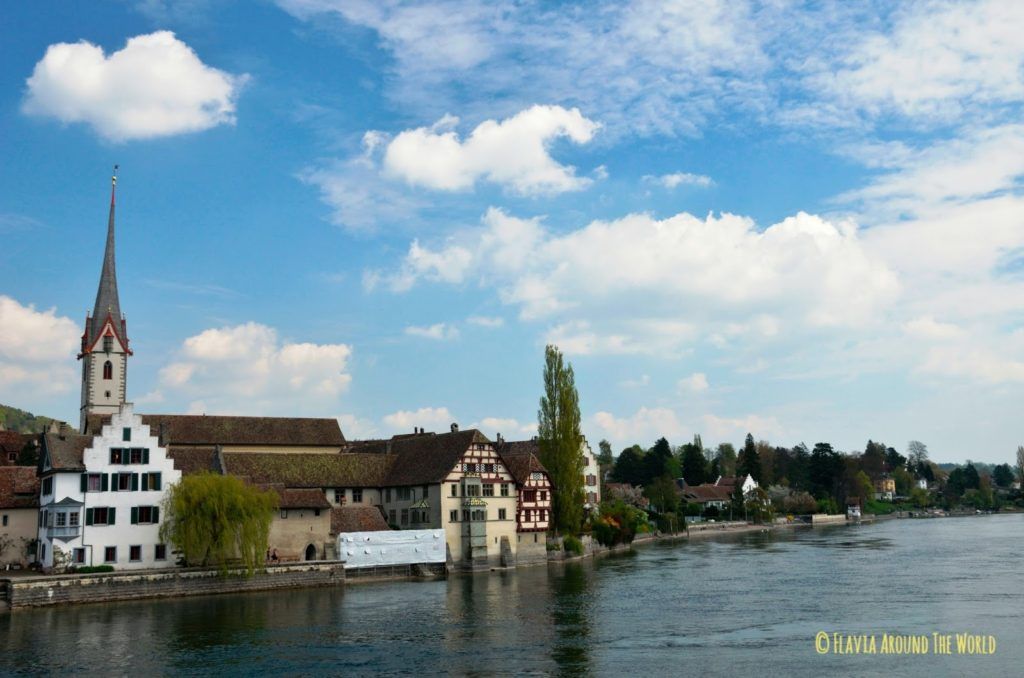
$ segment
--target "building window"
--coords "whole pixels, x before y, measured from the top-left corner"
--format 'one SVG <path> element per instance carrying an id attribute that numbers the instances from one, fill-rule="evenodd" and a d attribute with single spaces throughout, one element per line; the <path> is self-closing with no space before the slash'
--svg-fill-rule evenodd
<path id="1" fill-rule="evenodd" d="M 458 520 L 458 510 L 451 510 L 450 513 L 450 522 L 457 522 Z M 4 521 L 6 526 L 6 516 L 4 516 Z"/>
<path id="2" fill-rule="evenodd" d="M 166 560 L 166 544 L 156 544 L 154 552 L 154 559 L 158 561 Z"/>
<path id="3" fill-rule="evenodd" d="M 9 462 L 16 462 L 17 460 L 17 453 L 13 452 L 8 453 L 8 458 Z"/>
<path id="4" fill-rule="evenodd" d="M 500 495 L 503 497 L 508 497 L 510 489 L 508 483 L 502 483 L 500 487 Z"/>
<path id="5" fill-rule="evenodd" d="M 132 513 L 132 524 L 155 524 L 159 522 L 159 507 L 149 506 L 141 506 L 139 507 L 132 507 L 131 511 Z"/>
<path id="6" fill-rule="evenodd" d="M 105 398 L 109 399 L 110 397 L 111 399 L 111 392 L 110 390 L 106 390 L 105 393 Z"/>
<path id="7" fill-rule="evenodd" d="M 494 485 L 491 483 L 483 484 L 483 497 L 494 497 Z"/>
<path id="8" fill-rule="evenodd" d="M 100 474 L 87 474 L 85 477 L 84 490 L 87 492 L 99 492 L 103 490 L 103 482 L 104 476 Z"/>
<path id="9" fill-rule="evenodd" d="M 129 455 L 129 464 L 141 464 L 146 463 L 146 458 L 145 460 L 147 450 L 142 449 L 138 448 L 131 448 Z"/>
<path id="10" fill-rule="evenodd" d="M 103 341 L 103 350 L 105 353 L 109 353 L 112 351 L 113 343 L 113 337 L 109 336 L 104 336 Z"/>
<path id="11" fill-rule="evenodd" d="M 116 562 L 116 554 L 117 550 L 116 547 L 109 546 L 104 548 L 104 561 L 107 563 L 111 563 Z"/>
<path id="12" fill-rule="evenodd" d="M 353 503 L 362 503 L 363 499 L 361 498 L 363 493 L 362 488 L 354 488 L 352 491 Z"/>
<path id="13" fill-rule="evenodd" d="M 78 511 L 68 512 L 68 523 L 70 527 L 78 527 L 80 522 L 80 514 Z"/>
<path id="14" fill-rule="evenodd" d="M 506 520 L 506 509 L 502 508 L 501 508 L 499 509 L 498 510 L 498 519 L 501 520 Z"/>
<path id="15" fill-rule="evenodd" d="M 7 527 L 9 522 L 9 518 L 7 514 L 3 514 L 2 519 L 2 526 Z"/>
<path id="16" fill-rule="evenodd" d="M 110 464 L 123 464 L 127 463 L 127 451 L 122 448 L 111 448 L 109 452 Z"/>
<path id="17" fill-rule="evenodd" d="M 142 550 L 140 545 L 131 545 L 130 548 L 130 562 L 137 562 L 141 561 L 142 557 Z"/>
<path id="18" fill-rule="evenodd" d="M 59 512 L 55 514 L 56 516 L 56 520 L 55 527 L 66 527 L 67 521 L 67 514 L 64 512 Z"/>
<path id="19" fill-rule="evenodd" d="M 287 519 L 288 517 L 288 513 L 287 509 L 281 509 L 280 514 L 280 518 L 283 519 Z"/>
<path id="20" fill-rule="evenodd" d="M 470 484 L 465 486 L 465 495 L 471 497 L 476 497 L 480 496 L 480 485 Z"/>
<path id="21" fill-rule="evenodd" d="M 385 490 L 385 502 L 389 504 L 392 500 L 392 493 L 390 488 L 389 488 Z"/>
<path id="22" fill-rule="evenodd" d="M 76 564 L 85 564 L 85 548 L 75 548 L 73 551 L 73 562 Z"/>
<path id="23" fill-rule="evenodd" d="M 547 499 L 547 491 L 541 490 L 539 493 L 539 497 L 540 501 L 546 501 Z"/>
<path id="24" fill-rule="evenodd" d="M 390 525 L 397 525 L 396 515 L 396 511 L 393 509 L 389 510 L 388 517 L 388 521 Z"/>
<path id="25" fill-rule="evenodd" d="M 542 508 L 539 512 L 540 515 L 539 520 L 541 522 L 545 522 L 547 519 L 547 510 Z"/>
<path id="26" fill-rule="evenodd" d="M 465 521 L 469 521 L 470 519 L 470 513 L 468 509 L 464 509 L 462 512 L 462 520 Z"/>
<path id="27" fill-rule="evenodd" d="M 523 490 L 523 502 L 536 502 L 536 490 Z"/>
<path id="28" fill-rule="evenodd" d="M 409 524 L 409 510 L 404 508 L 401 511 L 401 525 L 405 526 Z"/>
<path id="29" fill-rule="evenodd" d="M 336 504 L 343 505 L 345 502 L 345 492 L 344 488 L 336 488 L 333 490 L 334 496 L 334 501 Z"/>
<path id="30" fill-rule="evenodd" d="M 113 367 L 111 361 L 107 360 L 104 364 L 103 369 L 103 379 L 108 380 L 112 379 Z"/>
<path id="31" fill-rule="evenodd" d="M 532 522 L 532 510 L 527 508 L 524 512 L 524 522 Z"/>
<path id="32" fill-rule="evenodd" d="M 114 525 L 116 521 L 116 509 L 113 507 L 86 508 L 86 526 L 94 525 L 97 526 L 110 525 Z"/>
<path id="33" fill-rule="evenodd" d="M 471 519 L 474 521 L 487 521 L 486 511 L 479 509 L 474 509 L 471 513 Z"/>
<path id="34" fill-rule="evenodd" d="M 124 427 L 122 430 L 122 441 L 131 441 L 131 427 Z"/>
<path id="35" fill-rule="evenodd" d="M 133 482 L 133 478 L 138 476 L 134 474 L 128 473 L 119 473 L 114 475 L 116 476 L 115 491 L 130 491 L 137 488 L 137 481 Z M 136 488 L 133 488 L 133 484 L 135 484 Z"/>
<path id="36" fill-rule="evenodd" d="M 452 484 L 451 487 L 451 496 L 453 497 L 457 497 L 458 495 L 458 485 L 456 484 Z"/>
<path id="37" fill-rule="evenodd" d="M 142 474 L 142 485 L 141 489 L 144 491 L 157 491 L 161 490 L 162 482 L 161 472 L 151 472 Z"/>
<path id="38" fill-rule="evenodd" d="M 47 495 L 52 494 L 53 490 L 53 481 L 52 477 L 48 477 L 43 480 L 42 485 L 42 494 Z"/>
<path id="39" fill-rule="evenodd" d="M 410 500 L 412 497 L 412 492 L 411 488 L 407 487 L 399 487 L 396 491 L 398 501 Z"/>

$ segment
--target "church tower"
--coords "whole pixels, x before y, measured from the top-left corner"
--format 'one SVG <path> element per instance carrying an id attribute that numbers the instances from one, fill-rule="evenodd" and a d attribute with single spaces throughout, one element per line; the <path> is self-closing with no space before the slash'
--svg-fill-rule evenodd
<path id="1" fill-rule="evenodd" d="M 77 358 L 82 361 L 82 381 L 80 419 L 81 430 L 85 431 L 87 416 L 94 414 L 112 414 L 117 412 L 121 404 L 126 401 L 126 377 L 127 359 L 131 354 L 126 329 L 126 322 L 120 311 L 115 265 L 115 206 L 117 165 L 113 176 L 110 207 L 105 250 L 99 285 L 92 314 L 86 318 L 80 353 Z"/>

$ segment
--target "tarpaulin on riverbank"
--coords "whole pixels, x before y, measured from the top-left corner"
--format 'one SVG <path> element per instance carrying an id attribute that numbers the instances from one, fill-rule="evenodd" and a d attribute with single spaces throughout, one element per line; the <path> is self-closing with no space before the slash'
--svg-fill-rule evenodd
<path id="1" fill-rule="evenodd" d="M 339 559 L 345 561 L 346 569 L 391 565 L 442 563 L 446 561 L 446 545 L 444 529 L 430 529 L 428 530 L 399 530 L 343 533 L 338 535 L 338 549 Z"/>

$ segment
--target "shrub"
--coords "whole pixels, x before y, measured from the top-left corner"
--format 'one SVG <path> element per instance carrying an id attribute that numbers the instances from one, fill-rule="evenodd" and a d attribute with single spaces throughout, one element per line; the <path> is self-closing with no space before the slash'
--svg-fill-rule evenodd
<path id="1" fill-rule="evenodd" d="M 76 568 L 74 572 L 79 574 L 102 573 L 113 572 L 115 568 L 110 565 L 99 565 L 97 566 L 85 566 Z"/>
<path id="2" fill-rule="evenodd" d="M 649 531 L 647 514 L 619 500 L 602 505 L 601 514 L 593 525 L 593 534 L 600 544 L 607 546 L 611 546 L 623 543 L 631 543 L 636 533 Z"/>
<path id="3" fill-rule="evenodd" d="M 565 552 L 577 555 L 583 555 L 584 550 L 583 545 L 580 539 L 572 535 L 566 535 L 563 540 L 563 548 Z"/>

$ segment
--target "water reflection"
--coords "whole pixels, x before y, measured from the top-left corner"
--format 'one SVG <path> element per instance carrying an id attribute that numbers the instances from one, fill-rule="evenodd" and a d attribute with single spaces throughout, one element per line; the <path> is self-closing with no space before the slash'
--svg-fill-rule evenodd
<path id="1" fill-rule="evenodd" d="M 585 673 L 589 670 L 590 624 L 592 595 L 590 590 L 592 570 L 577 562 L 564 564 L 561 568 L 553 567 L 550 571 L 550 588 L 555 595 L 550 607 L 556 640 L 552 655 L 561 672 L 575 675 Z"/>

